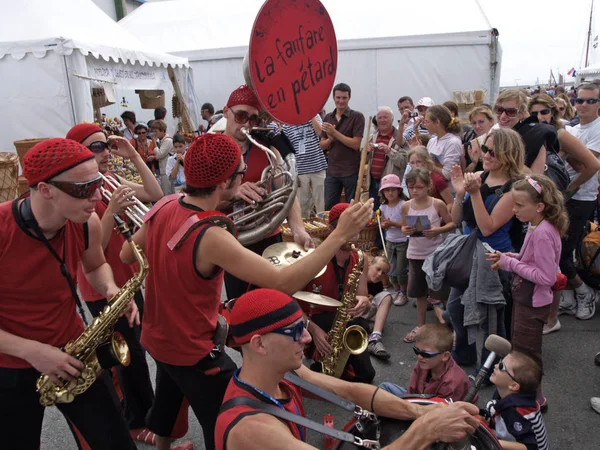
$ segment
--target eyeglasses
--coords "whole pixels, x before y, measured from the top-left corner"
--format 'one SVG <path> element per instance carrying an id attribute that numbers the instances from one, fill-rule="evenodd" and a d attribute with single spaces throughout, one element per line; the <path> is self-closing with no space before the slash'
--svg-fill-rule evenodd
<path id="1" fill-rule="evenodd" d="M 87 146 L 88 149 L 94 153 L 97 154 L 101 153 L 108 149 L 110 149 L 111 144 L 110 141 L 105 142 L 101 141 L 96 141 Z"/>
<path id="2" fill-rule="evenodd" d="M 242 175 L 242 177 L 245 176 L 246 173 L 248 168 L 247 164 L 245 164 L 243 170 L 239 171 L 236 172 L 235 175 Z"/>
<path id="3" fill-rule="evenodd" d="M 90 200 L 94 195 L 98 189 L 104 185 L 104 180 L 101 174 L 97 177 L 89 181 L 79 182 L 55 181 L 46 181 L 46 183 L 55 187 L 66 194 L 78 199 L 86 199 Z"/>
<path id="4" fill-rule="evenodd" d="M 147 134 L 147 131 L 140 131 L 135 134 L 141 135 L 143 135 Z"/>
<path id="5" fill-rule="evenodd" d="M 505 108 L 500 106 L 496 106 L 495 110 L 496 116 L 500 116 L 504 113 L 509 117 L 516 117 L 518 114 L 519 110 L 516 108 Z"/>
<path id="6" fill-rule="evenodd" d="M 532 111 L 530 114 L 533 116 L 538 116 L 538 114 L 541 115 L 546 115 L 551 113 L 551 109 L 550 108 L 546 108 L 539 111 Z"/>
<path id="7" fill-rule="evenodd" d="M 232 112 L 234 114 L 234 118 L 235 122 L 241 125 L 248 123 L 252 127 L 258 126 L 261 121 L 260 117 L 256 114 L 250 115 L 247 111 L 241 110 L 236 111 L 232 108 L 229 108 Z"/>
<path id="8" fill-rule="evenodd" d="M 481 147 L 482 150 L 484 154 L 485 154 L 489 153 L 492 158 L 495 158 L 495 150 L 491 148 L 484 144 L 482 144 Z"/>
<path id="9" fill-rule="evenodd" d="M 413 350 L 415 354 L 416 355 L 428 359 L 435 357 L 443 353 L 444 352 L 431 352 L 423 351 L 419 349 L 415 346 L 413 346 Z"/>
<path id="10" fill-rule="evenodd" d="M 511 379 L 517 383 L 519 383 L 515 378 L 508 370 L 503 360 L 501 360 L 498 364 L 498 366 L 499 370 L 508 374 Z"/>
<path id="11" fill-rule="evenodd" d="M 596 98 L 582 99 L 584 98 L 576 98 L 575 97 L 574 102 L 579 105 L 583 105 L 585 103 L 592 105 L 598 103 L 599 100 L 600 102 L 600 99 Z"/>
<path id="12" fill-rule="evenodd" d="M 300 321 L 293 326 L 274 330 L 271 332 L 278 334 L 284 335 L 292 338 L 296 342 L 300 341 L 303 335 L 306 328 L 306 324 L 304 321 Z"/>

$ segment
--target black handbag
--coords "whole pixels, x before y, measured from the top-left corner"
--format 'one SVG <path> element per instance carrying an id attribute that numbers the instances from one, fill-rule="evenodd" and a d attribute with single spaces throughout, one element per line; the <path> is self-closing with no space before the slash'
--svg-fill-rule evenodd
<path id="1" fill-rule="evenodd" d="M 457 253 L 447 266 L 445 272 L 444 283 L 451 287 L 462 290 L 466 290 L 469 284 L 471 270 L 473 257 L 477 245 L 478 237 L 478 230 L 476 227 L 469 236 L 465 239 Z"/>

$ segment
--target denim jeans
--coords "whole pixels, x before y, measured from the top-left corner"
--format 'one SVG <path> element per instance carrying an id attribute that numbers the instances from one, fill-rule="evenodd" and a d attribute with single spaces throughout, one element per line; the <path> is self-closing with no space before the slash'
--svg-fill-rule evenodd
<path id="1" fill-rule="evenodd" d="M 340 202 L 342 190 L 344 190 L 346 201 L 348 203 L 354 198 L 356 189 L 357 187 L 358 173 L 345 177 L 335 177 L 327 174 L 325 181 L 325 210 L 329 211 L 334 206 Z"/>
<path id="2" fill-rule="evenodd" d="M 384 382 L 379 385 L 379 388 L 388 392 L 398 397 L 403 398 L 407 391 L 407 389 L 396 384 L 389 382 Z"/>

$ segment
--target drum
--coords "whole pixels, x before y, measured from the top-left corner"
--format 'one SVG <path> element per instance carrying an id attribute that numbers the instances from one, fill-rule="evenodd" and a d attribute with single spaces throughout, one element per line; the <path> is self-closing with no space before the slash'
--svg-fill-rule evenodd
<path id="1" fill-rule="evenodd" d="M 485 423 L 480 419 L 481 425 L 473 434 L 463 441 L 449 444 L 445 447 L 449 450 L 503 450 L 493 433 Z M 380 437 L 379 441 L 382 448 L 387 445 L 389 445 L 401 436 L 410 426 L 413 421 L 406 421 L 384 418 L 380 418 Z M 365 435 L 359 431 L 354 417 L 344 428 L 344 430 L 357 436 L 364 439 L 373 439 L 369 432 L 373 427 L 366 426 Z M 444 403 L 446 401 L 440 398 L 420 399 L 407 399 L 407 401 L 414 402 L 425 405 L 440 403 Z M 340 442 L 335 450 L 348 450 L 358 448 L 353 444 L 345 442 Z"/>
<path id="2" fill-rule="evenodd" d="M 14 200 L 18 195 L 19 190 L 18 177 L 18 166 L 19 162 L 17 154 L 9 152 L 2 152 L 0 155 L 0 203 Z"/>

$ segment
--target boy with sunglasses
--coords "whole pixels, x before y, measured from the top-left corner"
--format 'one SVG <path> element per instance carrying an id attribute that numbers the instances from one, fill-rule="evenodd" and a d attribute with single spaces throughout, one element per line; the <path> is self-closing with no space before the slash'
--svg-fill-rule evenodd
<path id="1" fill-rule="evenodd" d="M 427 447 L 437 441 L 452 442 L 472 431 L 477 419 L 471 415 L 478 411 L 473 405 L 458 403 L 431 408 L 406 402 L 372 385 L 346 382 L 333 377 L 310 371 L 302 362 L 304 346 L 311 341 L 299 305 L 284 293 L 269 289 L 258 289 L 245 294 L 238 299 L 231 313 L 231 332 L 234 342 L 242 347 L 243 367 L 235 372 L 227 389 L 215 429 L 216 448 L 220 450 L 295 449 L 315 448 L 306 444 L 306 429 L 290 420 L 281 420 L 254 405 L 236 403 L 241 400 L 252 400 L 279 408 L 297 416 L 306 417 L 302 396 L 312 388 L 320 388 L 378 414 L 397 419 L 416 419 L 406 432 L 389 447 L 410 449 Z"/>
<path id="2" fill-rule="evenodd" d="M 465 397 L 471 385 L 469 378 L 462 368 L 455 362 L 451 355 L 453 344 L 453 334 L 449 327 L 443 324 L 427 324 L 419 328 L 416 337 L 415 344 L 413 350 L 417 358 L 417 362 L 415 366 L 407 389 L 386 381 L 380 385 L 381 388 L 400 397 L 415 394 L 423 394 L 460 401 Z M 476 397 L 474 403 L 478 402 Z"/>
<path id="3" fill-rule="evenodd" d="M 482 410 L 493 428 L 504 450 L 549 450 L 549 445 L 545 425 L 540 409 L 540 405 L 536 400 L 538 388 L 541 382 L 542 372 L 538 364 L 531 358 L 525 354 L 513 351 L 497 364 L 489 380 L 497 387 L 494 399 L 487 403 L 486 408 Z"/>
<path id="4" fill-rule="evenodd" d="M 103 184 L 93 152 L 72 140 L 56 138 L 37 143 L 24 157 L 23 173 L 30 187 L 29 195 L 0 205 L 0 224 L 3 230 L 0 240 L 0 284 L 2 288 L 2 300 L 0 304 L 0 432 L 3 448 L 12 449 L 35 450 L 39 448 L 44 408 L 35 389 L 37 379 L 43 372 L 57 385 L 76 379 L 84 368 L 83 363 L 61 350 L 67 343 L 79 337 L 84 328 L 76 307 L 83 313 L 74 282 L 78 266 L 82 266 L 81 278 L 85 277 L 91 286 L 105 298 L 111 298 L 119 289 L 114 280 L 110 266 L 106 262 L 101 246 L 102 234 L 100 221 L 95 213 L 95 203 L 101 199 L 100 188 Z M 114 403 L 104 382 L 99 380 L 70 403 L 57 403 L 57 407 L 75 427 L 93 449 L 136 449 L 120 413 Z M 137 307 L 133 301 L 126 315 L 130 326 L 139 322 Z"/>

